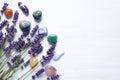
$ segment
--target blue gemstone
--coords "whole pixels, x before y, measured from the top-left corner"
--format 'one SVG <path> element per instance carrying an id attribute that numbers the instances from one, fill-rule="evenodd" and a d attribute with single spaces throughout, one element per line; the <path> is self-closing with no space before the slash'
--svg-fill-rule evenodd
<path id="1" fill-rule="evenodd" d="M 47 27 L 43 27 L 38 29 L 38 34 L 43 35 L 47 35 L 48 33 Z"/>
<path id="2" fill-rule="evenodd" d="M 31 26 L 31 23 L 30 22 L 25 20 L 21 20 L 19 23 L 19 26 L 22 31 L 29 31 Z"/>
<path id="3" fill-rule="evenodd" d="M 55 53 L 55 56 L 54 54 L 53 58 L 54 61 L 58 61 L 64 54 L 64 52 L 59 54 Z"/>

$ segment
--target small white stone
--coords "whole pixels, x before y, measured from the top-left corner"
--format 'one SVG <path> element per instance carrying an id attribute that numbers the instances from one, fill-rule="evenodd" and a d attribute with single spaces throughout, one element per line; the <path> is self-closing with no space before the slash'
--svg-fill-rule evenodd
<path id="1" fill-rule="evenodd" d="M 40 34 L 47 35 L 48 33 L 47 27 L 42 27 L 38 29 L 38 34 Z"/>
<path id="2" fill-rule="evenodd" d="M 58 61 L 64 54 L 64 52 L 59 54 L 56 53 L 54 54 L 53 59 L 54 61 Z"/>

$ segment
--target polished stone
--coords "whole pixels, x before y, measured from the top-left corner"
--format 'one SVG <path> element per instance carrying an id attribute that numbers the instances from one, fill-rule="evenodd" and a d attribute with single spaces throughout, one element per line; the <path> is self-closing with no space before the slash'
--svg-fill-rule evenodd
<path id="1" fill-rule="evenodd" d="M 56 53 L 54 54 L 53 59 L 54 61 L 58 61 L 64 54 L 64 52 L 58 54 Z"/>
<path id="2" fill-rule="evenodd" d="M 45 72 L 47 76 L 52 76 L 56 74 L 56 68 L 52 66 L 46 66 L 45 68 Z"/>
<path id="3" fill-rule="evenodd" d="M 57 41 L 57 35 L 53 34 L 49 34 L 51 35 L 48 35 L 47 40 L 50 44 L 52 43 L 56 43 Z"/>
<path id="4" fill-rule="evenodd" d="M 33 14 L 32 14 L 34 19 L 36 20 L 34 21 L 40 21 L 41 20 L 42 12 L 39 10 L 35 10 L 37 11 L 33 12 Z"/>
<path id="5" fill-rule="evenodd" d="M 19 23 L 19 26 L 22 31 L 29 31 L 31 26 L 31 23 L 29 21 L 25 20 L 21 20 Z"/>
<path id="6" fill-rule="evenodd" d="M 11 9 L 6 9 L 4 13 L 6 18 L 8 18 L 8 19 L 12 17 L 13 15 L 13 10 Z"/>
<path id="7" fill-rule="evenodd" d="M 38 30 L 38 34 L 43 35 L 47 35 L 48 34 L 48 30 L 47 27 L 40 27 Z"/>
<path id="8" fill-rule="evenodd" d="M 30 64 L 29 62 L 31 68 L 34 68 L 38 63 L 38 59 L 36 57 L 32 57 L 30 60 Z"/>

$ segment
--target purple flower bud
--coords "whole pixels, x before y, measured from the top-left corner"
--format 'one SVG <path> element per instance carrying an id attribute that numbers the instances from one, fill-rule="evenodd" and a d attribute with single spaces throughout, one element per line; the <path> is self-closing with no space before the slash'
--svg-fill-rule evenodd
<path id="1" fill-rule="evenodd" d="M 35 80 L 35 76 L 33 74 L 32 79 Z"/>
<path id="2" fill-rule="evenodd" d="M 29 60 L 23 64 L 25 65 L 23 66 L 27 67 L 28 63 L 29 65 Z"/>
<path id="3" fill-rule="evenodd" d="M 15 56 L 11 59 L 12 64 L 13 63 L 18 59 L 16 58 L 20 58 L 20 55 L 17 55 Z"/>
<path id="4" fill-rule="evenodd" d="M 19 63 L 20 64 L 22 64 L 24 61 L 24 59 L 22 58 Z"/>
<path id="5" fill-rule="evenodd" d="M 7 48 L 4 48 L 4 54 L 7 56 L 9 56 L 11 52 L 11 50 L 8 46 Z"/>
<path id="6" fill-rule="evenodd" d="M 61 75 L 56 74 L 55 75 L 48 77 L 47 76 L 47 80 L 59 80 L 60 76 Z"/>
<path id="7" fill-rule="evenodd" d="M 16 22 L 17 22 L 19 14 L 17 10 L 14 14 L 13 20 L 12 21 L 14 25 Z"/>
<path id="8" fill-rule="evenodd" d="M 4 7 L 3 5 L 1 12 L 2 14 L 6 9 L 8 5 L 8 3 L 4 3 Z"/>
<path id="9" fill-rule="evenodd" d="M 11 26 L 6 28 L 7 33 L 5 34 L 8 42 L 14 41 L 13 40 L 15 35 L 17 31 L 15 27 L 14 26 L 14 25 Z"/>
<path id="10" fill-rule="evenodd" d="M 5 20 L 1 22 L 0 25 L 0 30 L 6 25 L 9 23 L 7 22 L 9 21 Z"/>
<path id="11" fill-rule="evenodd" d="M 42 69 L 39 70 L 35 73 L 36 74 L 32 76 L 32 79 L 34 80 L 35 78 L 40 76 L 44 71 L 43 67 Z"/>
<path id="12" fill-rule="evenodd" d="M 48 48 L 47 55 L 48 56 L 43 56 L 41 62 L 42 66 L 44 66 L 48 63 L 50 62 L 54 55 L 55 46 L 53 44 L 50 48 L 49 50 Z M 53 46 L 54 46 L 54 47 L 53 48 Z"/>
<path id="13" fill-rule="evenodd" d="M 33 29 L 31 33 L 30 32 L 31 37 L 33 37 L 37 31 L 39 27 L 37 24 L 34 29 L 33 27 Z"/>

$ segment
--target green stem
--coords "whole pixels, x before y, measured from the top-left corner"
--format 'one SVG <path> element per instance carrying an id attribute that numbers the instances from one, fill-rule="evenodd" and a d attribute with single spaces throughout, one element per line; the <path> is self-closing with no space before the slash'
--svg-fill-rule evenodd
<path id="1" fill-rule="evenodd" d="M 6 59 L 4 59 L 5 60 L 5 62 L 3 61 L 4 62 L 4 66 L 6 67 L 4 69 L 7 67 L 7 64 L 6 63 L 7 63 L 7 61 L 9 61 L 13 56 L 10 57 L 8 59 L 6 58 Z M 25 49 L 23 53 L 25 53 L 27 49 Z M 6 65 L 5 65 L 6 64 Z M 2 67 L 3 68 L 3 67 Z"/>
<path id="2" fill-rule="evenodd" d="M 20 78 L 18 78 L 18 80 L 21 80 L 21 78 L 23 78 L 23 80 L 26 78 L 26 79 L 29 74 L 27 73 L 32 72 L 40 66 L 38 65 L 37 66 L 29 70 L 29 71 L 26 72 L 25 74 L 22 75 Z M 26 76 L 25 78 L 22 77 Z M 28 75 L 27 75 L 28 74 Z M 27 75 L 27 76 L 26 75 Z"/>

